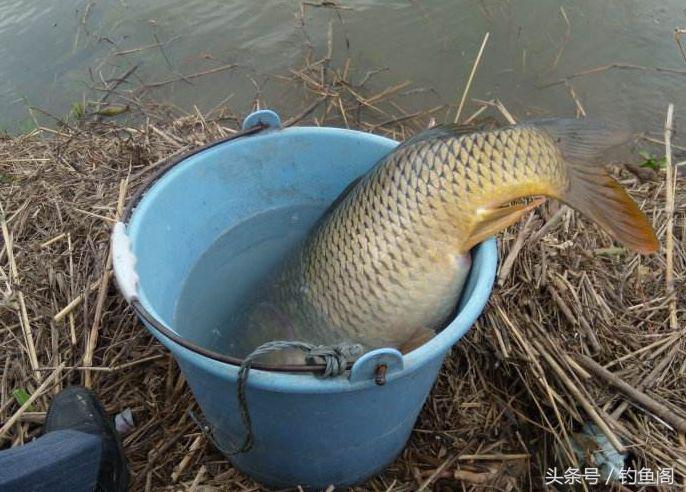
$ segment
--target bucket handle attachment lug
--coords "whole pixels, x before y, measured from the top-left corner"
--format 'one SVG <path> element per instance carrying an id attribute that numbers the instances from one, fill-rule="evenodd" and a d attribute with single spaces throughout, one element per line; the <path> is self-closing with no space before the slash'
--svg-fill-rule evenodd
<path id="1" fill-rule="evenodd" d="M 375 381 L 379 386 L 385 384 L 386 380 L 392 373 L 401 371 L 404 367 L 404 362 L 402 354 L 397 349 L 387 348 L 382 348 L 368 352 L 355 361 L 350 371 L 349 379 L 352 383 L 367 380 Z"/>
<path id="2" fill-rule="evenodd" d="M 139 278 L 135 269 L 136 257 L 131 250 L 131 243 L 126 231 L 126 225 L 120 221 L 115 223 L 112 233 L 112 238 L 111 242 L 113 267 L 115 277 L 120 290 L 127 302 L 131 302 L 138 299 L 137 288 Z"/>
<path id="3" fill-rule="evenodd" d="M 281 129 L 281 122 L 280 118 L 276 112 L 269 110 L 258 110 L 248 115 L 244 120 L 242 124 L 242 129 L 246 130 L 259 125 L 264 125 L 270 129 Z"/>

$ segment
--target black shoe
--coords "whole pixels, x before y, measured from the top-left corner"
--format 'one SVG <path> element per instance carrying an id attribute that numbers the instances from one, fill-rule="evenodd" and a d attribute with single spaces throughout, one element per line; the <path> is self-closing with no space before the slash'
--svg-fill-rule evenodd
<path id="1" fill-rule="evenodd" d="M 110 417 L 106 413 L 103 407 L 92 392 L 81 386 L 72 386 L 61 391 L 53 398 L 47 413 L 43 433 L 59 430 L 75 430 L 98 436 L 102 439 L 102 447 L 99 471 L 96 490 L 104 492 L 123 492 L 128 490 L 129 472 L 119 436 Z"/>

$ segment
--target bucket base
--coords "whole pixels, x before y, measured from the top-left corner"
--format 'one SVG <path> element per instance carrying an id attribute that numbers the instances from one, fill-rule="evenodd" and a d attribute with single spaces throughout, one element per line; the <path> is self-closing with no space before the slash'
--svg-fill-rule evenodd
<path id="1" fill-rule="evenodd" d="M 343 477 L 343 469 L 338 472 L 341 476 L 332 478 L 328 481 L 304 483 L 293 476 L 293 480 L 285 479 L 282 472 L 277 477 L 266 474 L 263 465 L 256 469 L 251 467 L 235 456 L 230 456 L 229 458 L 233 466 L 242 473 L 252 478 L 268 488 L 275 489 L 293 488 L 298 486 L 307 491 L 317 491 L 324 490 L 332 485 L 338 490 L 360 485 L 382 472 L 389 466 L 402 454 L 410 435 L 403 436 L 400 443 L 396 445 L 394 450 L 389 450 L 378 447 L 378 456 L 391 456 L 388 459 L 371 469 L 365 470 L 364 475 L 351 476 Z M 370 447 L 375 447 L 375 442 L 370 442 Z M 327 469 L 327 474 L 331 477 L 331 471 Z M 307 475 L 312 476 L 311 468 Z M 313 462 L 312 469 L 317 466 Z M 254 458 L 248 462 L 253 463 Z M 402 425 L 407 426 L 404 422 Z"/>

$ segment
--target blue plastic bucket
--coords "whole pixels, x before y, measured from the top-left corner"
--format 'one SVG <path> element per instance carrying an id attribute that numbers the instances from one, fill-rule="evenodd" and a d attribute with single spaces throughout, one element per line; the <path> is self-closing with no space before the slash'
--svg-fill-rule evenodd
<path id="1" fill-rule="evenodd" d="M 174 327 L 175 310 L 184 282 L 196 262 L 222 234 L 255 215 L 274 208 L 313 203 L 329 203 L 355 178 L 365 172 L 398 144 L 393 140 L 361 132 L 334 128 L 300 127 L 281 129 L 277 114 L 264 110 L 248 116 L 243 129 L 259 125 L 254 134 L 206 147 L 181 159 L 165 170 L 136 202 L 125 222 L 117 224 L 113 238 L 115 273 L 121 291 L 137 310 L 150 330 L 174 355 L 200 406 L 219 448 L 234 450 L 242 443 L 246 431 L 239 414 L 236 392 L 238 366 L 219 361 L 212 352 L 189 345 Z M 271 487 L 301 486 L 314 488 L 349 485 L 361 482 L 387 467 L 402 450 L 449 349 L 464 335 L 480 314 L 491 292 L 498 257 L 494 238 L 473 249 L 473 265 L 454 320 L 429 342 L 405 356 L 393 349 L 378 349 L 359 358 L 347 374 L 331 379 L 320 379 L 311 374 L 295 374 L 252 369 L 246 391 L 255 442 L 250 451 L 229 456 L 236 468 Z M 387 367 L 385 385 L 375 383 L 376 369 L 382 364 Z M 170 331 L 163 335 L 162 325 Z"/>

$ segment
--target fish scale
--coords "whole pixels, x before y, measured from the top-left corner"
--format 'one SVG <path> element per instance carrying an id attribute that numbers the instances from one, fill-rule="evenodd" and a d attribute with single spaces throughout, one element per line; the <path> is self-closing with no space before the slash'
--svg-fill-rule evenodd
<path id="1" fill-rule="evenodd" d="M 453 310 L 470 266 L 469 249 L 477 242 L 511 224 L 528 209 L 525 205 L 498 208 L 521 197 L 544 195 L 569 201 L 611 232 L 639 250 L 649 251 L 657 246 L 652 230 L 632 201 L 614 181 L 595 168 L 581 168 L 565 159 L 566 151 L 573 160 L 588 157 L 583 152 L 601 146 L 577 120 L 542 120 L 537 124 L 526 124 L 496 130 L 465 133 L 451 127 L 436 128 L 407 141 L 379 162 L 317 225 L 299 251 L 288 260 L 265 299 L 280 315 L 270 318 L 257 308 L 246 318 L 252 348 L 267 341 L 284 338 L 285 334 L 277 320 L 289 319 L 289 332 L 299 341 L 329 345 L 345 342 L 361 343 L 367 350 L 384 346 L 401 347 L 418 334 L 435 333 Z M 631 232 L 621 231 L 602 217 L 602 213 L 586 204 L 590 195 L 606 201 L 596 209 L 617 207 L 637 225 Z M 297 362 L 292 355 L 272 354 L 272 362 Z M 581 151 L 573 144 L 588 139 Z M 590 127 L 602 135 L 602 127 Z"/>

